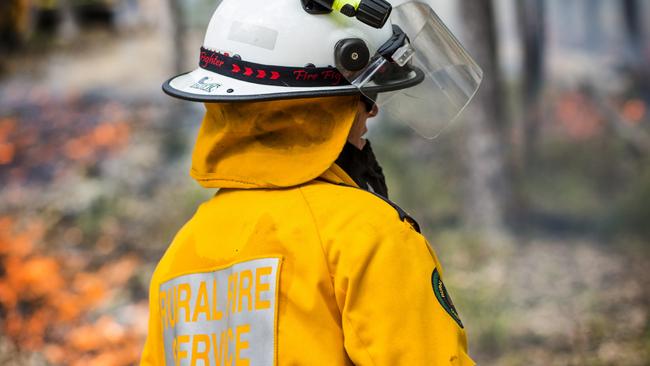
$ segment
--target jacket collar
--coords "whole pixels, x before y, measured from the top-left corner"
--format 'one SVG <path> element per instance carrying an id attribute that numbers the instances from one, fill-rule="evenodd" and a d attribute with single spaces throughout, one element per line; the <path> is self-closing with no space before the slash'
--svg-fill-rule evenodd
<path id="1" fill-rule="evenodd" d="M 319 180 L 326 181 L 333 184 L 351 186 L 351 187 L 360 188 L 349 175 L 340 167 L 336 164 L 333 164 L 330 168 L 320 175 Z"/>

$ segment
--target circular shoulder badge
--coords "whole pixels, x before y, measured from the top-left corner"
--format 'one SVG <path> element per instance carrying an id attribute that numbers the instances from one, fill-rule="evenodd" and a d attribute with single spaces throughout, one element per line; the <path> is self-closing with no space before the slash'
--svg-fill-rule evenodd
<path id="1" fill-rule="evenodd" d="M 432 286 L 436 297 L 439 302 L 445 310 L 460 327 L 464 328 L 463 324 L 454 305 L 452 300 L 447 291 L 441 278 L 437 268 L 433 270 L 432 279 Z"/>

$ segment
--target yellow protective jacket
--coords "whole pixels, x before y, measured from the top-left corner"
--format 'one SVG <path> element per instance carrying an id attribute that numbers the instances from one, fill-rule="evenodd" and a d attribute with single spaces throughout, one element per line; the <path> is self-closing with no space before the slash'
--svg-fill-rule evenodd
<path id="1" fill-rule="evenodd" d="M 312 365 L 475 365 L 467 355 L 466 336 L 462 324 L 441 279 L 442 269 L 434 251 L 401 212 L 383 199 L 358 188 L 344 171 L 332 163 L 341 149 L 355 115 L 357 98 L 331 98 L 332 108 L 325 108 L 333 123 L 330 137 L 297 148 L 287 139 L 274 137 L 273 147 L 259 147 L 259 138 L 250 139 L 251 131 L 264 135 L 286 129 L 258 130 L 241 106 L 209 106 L 194 154 L 192 175 L 205 186 L 221 188 L 213 198 L 201 206 L 191 220 L 181 229 L 157 266 L 151 282 L 149 334 L 140 365 L 227 365 L 231 366 Z M 287 113 L 266 120 L 293 118 L 293 128 L 305 118 L 314 121 L 314 101 L 294 101 L 280 106 Z M 294 156 L 302 148 L 311 149 L 313 164 L 307 164 Z M 267 148 L 282 149 L 290 149 L 280 162 L 263 151 Z M 255 116 L 277 108 L 276 103 L 257 103 Z M 290 111 L 295 105 L 308 111 L 300 118 Z M 236 152 L 223 152 L 224 141 L 229 141 Z M 248 166 L 242 162 L 257 162 L 257 166 Z M 319 159 L 329 164 L 324 171 Z"/>

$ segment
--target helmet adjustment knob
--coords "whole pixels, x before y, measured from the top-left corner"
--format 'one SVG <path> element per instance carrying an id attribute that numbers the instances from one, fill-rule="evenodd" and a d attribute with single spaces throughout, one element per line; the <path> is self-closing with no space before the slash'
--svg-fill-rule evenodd
<path id="1" fill-rule="evenodd" d="M 353 17 L 356 16 L 357 11 L 355 7 L 353 5 L 349 4 L 346 4 L 341 7 L 340 12 L 345 15 L 349 17 Z"/>
<path id="2" fill-rule="evenodd" d="M 389 18 L 392 11 L 392 5 L 385 0 L 361 0 L 356 13 L 356 18 L 360 21 L 374 28 L 382 28 L 386 23 Z"/>
<path id="3" fill-rule="evenodd" d="M 335 51 L 335 59 L 338 67 L 340 67 L 346 70 L 355 72 L 361 70 L 366 67 L 370 59 L 370 53 L 366 44 L 362 39 L 356 38 L 342 39 L 336 44 Z"/>

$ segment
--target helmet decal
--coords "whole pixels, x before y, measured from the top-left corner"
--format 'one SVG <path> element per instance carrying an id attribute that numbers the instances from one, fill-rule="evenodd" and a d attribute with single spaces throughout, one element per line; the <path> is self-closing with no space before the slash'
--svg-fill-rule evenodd
<path id="1" fill-rule="evenodd" d="M 274 50 L 276 45 L 279 33 L 277 30 L 249 23 L 245 23 L 238 21 L 233 21 L 230 30 L 228 37 L 228 40 L 234 41 L 269 50 Z"/>

